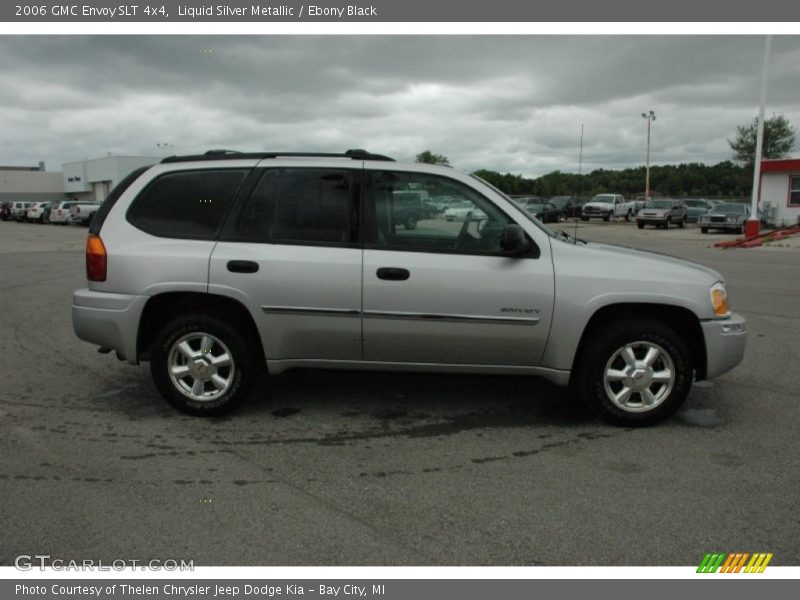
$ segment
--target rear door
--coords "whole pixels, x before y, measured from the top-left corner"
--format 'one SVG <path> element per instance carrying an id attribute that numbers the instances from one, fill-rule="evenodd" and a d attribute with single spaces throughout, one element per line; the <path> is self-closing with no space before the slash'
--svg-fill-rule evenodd
<path id="1" fill-rule="evenodd" d="M 209 291 L 237 298 L 248 307 L 255 319 L 269 360 L 359 360 L 361 356 L 361 250 L 358 240 L 358 203 L 362 162 L 334 160 L 323 162 L 315 159 L 314 166 L 304 167 L 270 160 L 270 168 L 262 169 L 252 192 L 229 219 L 210 260 Z"/>

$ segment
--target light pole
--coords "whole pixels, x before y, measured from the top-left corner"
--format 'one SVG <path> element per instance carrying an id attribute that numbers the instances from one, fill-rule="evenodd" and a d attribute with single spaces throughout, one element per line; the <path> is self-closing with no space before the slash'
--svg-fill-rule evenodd
<path id="1" fill-rule="evenodd" d="M 646 179 L 645 198 L 645 202 L 649 201 L 650 193 L 650 151 L 651 129 L 651 122 L 657 119 L 654 111 L 650 110 L 649 112 L 640 114 L 647 122 L 647 139 L 646 162 Z"/>
<path id="2" fill-rule="evenodd" d="M 771 35 L 766 35 L 761 81 L 760 104 L 757 125 L 756 147 L 754 161 L 754 167 L 750 214 L 745 224 L 745 238 L 751 238 L 758 236 L 760 232 L 760 223 L 757 212 L 759 194 L 764 125 L 764 116 L 767 93 L 768 72 L 771 50 Z"/>

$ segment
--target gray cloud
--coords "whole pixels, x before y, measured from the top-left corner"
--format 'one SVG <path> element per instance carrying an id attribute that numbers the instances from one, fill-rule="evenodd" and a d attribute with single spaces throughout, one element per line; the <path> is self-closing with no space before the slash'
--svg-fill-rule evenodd
<path id="1" fill-rule="evenodd" d="M 487 168 L 533 176 L 554 170 L 577 171 L 580 124 L 585 126 L 584 169 L 628 167 L 644 163 L 645 124 L 639 113 L 655 109 L 652 159 L 654 163 L 715 162 L 731 157 L 726 138 L 756 114 L 764 39 L 758 36 L 201 36 L 7 36 L 0 38 L 0 164 L 34 164 L 45 159 L 52 170 L 69 160 L 113 154 L 159 154 L 156 143 L 171 143 L 173 152 L 186 153 L 215 148 L 340 151 L 360 146 L 407 160 L 425 148 L 448 156 L 455 166 L 468 170 Z M 784 114 L 796 125 L 800 124 L 800 36 L 774 36 L 767 113 Z"/>

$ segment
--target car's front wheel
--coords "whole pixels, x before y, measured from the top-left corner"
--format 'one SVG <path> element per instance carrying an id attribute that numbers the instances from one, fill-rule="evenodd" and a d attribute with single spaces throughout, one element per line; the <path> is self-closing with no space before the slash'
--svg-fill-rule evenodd
<path id="1" fill-rule="evenodd" d="M 151 358 L 150 367 L 152 376 L 157 387 L 166 400 L 177 409 L 188 414 L 203 416 L 219 415 L 230 411 L 240 404 L 247 396 L 256 377 L 258 366 L 255 358 L 257 354 L 242 334 L 230 324 L 210 315 L 196 314 L 176 319 L 167 324 L 157 337 Z"/>
<path id="2" fill-rule="evenodd" d="M 702 234 L 707 234 L 709 230 L 709 228 L 707 227 L 701 227 L 700 229 Z"/>
<path id="3" fill-rule="evenodd" d="M 693 367 L 691 353 L 681 337 L 669 327 L 654 319 L 637 318 L 621 325 L 617 323 L 601 328 L 589 341 L 578 366 L 576 383 L 581 397 L 587 405 L 599 411 L 602 417 L 616 424 L 628 426 L 645 426 L 654 424 L 671 416 L 683 403 L 688 395 L 693 377 Z"/>

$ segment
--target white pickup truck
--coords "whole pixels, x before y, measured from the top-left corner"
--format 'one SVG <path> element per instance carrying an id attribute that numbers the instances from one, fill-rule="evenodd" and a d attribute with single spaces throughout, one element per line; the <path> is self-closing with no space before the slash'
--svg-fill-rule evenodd
<path id="1" fill-rule="evenodd" d="M 100 203 L 88 202 L 83 203 L 76 203 L 70 206 L 70 211 L 71 215 L 70 218 L 71 222 L 80 224 L 86 226 L 90 225 L 95 214 L 100 207 Z"/>
<path id="2" fill-rule="evenodd" d="M 594 197 L 582 207 L 581 218 L 583 221 L 587 221 L 591 218 L 601 218 L 606 221 L 610 221 L 612 217 L 624 217 L 627 222 L 635 215 L 635 201 L 626 201 L 622 195 L 616 194 L 599 194 Z"/>

